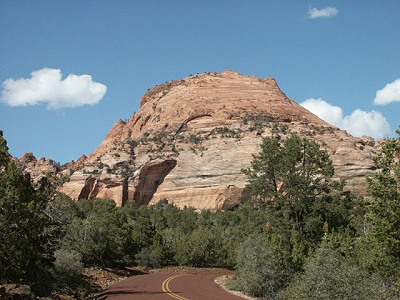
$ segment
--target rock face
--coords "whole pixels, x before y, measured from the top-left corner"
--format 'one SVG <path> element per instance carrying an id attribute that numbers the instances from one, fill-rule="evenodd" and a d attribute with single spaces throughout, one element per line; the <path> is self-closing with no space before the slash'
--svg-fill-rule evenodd
<path id="1" fill-rule="evenodd" d="M 281 91 L 274 79 L 269 78 L 263 79 L 243 75 L 230 71 L 219 73 L 206 73 L 160 85 L 148 91 L 141 100 L 141 108 L 128 122 L 120 121 L 116 123 L 100 146 L 88 157 L 81 160 L 64 173 L 69 177 L 67 182 L 62 186 L 61 191 L 75 199 L 92 198 L 113 198 L 118 205 L 133 201 L 143 205 L 156 203 L 165 198 L 179 207 L 192 206 L 201 209 L 230 209 L 242 201 L 246 179 L 241 169 L 249 166 L 253 154 L 258 153 L 262 137 L 269 136 L 284 138 L 293 133 L 319 141 L 330 153 L 336 169 L 336 176 L 348 180 L 348 189 L 365 194 L 365 175 L 374 169 L 371 156 L 375 148 L 375 142 L 370 138 L 355 138 L 345 132 L 323 121 L 289 98 Z"/>
<path id="2" fill-rule="evenodd" d="M 31 176 L 35 181 L 48 174 L 55 174 L 59 172 L 61 168 L 57 163 L 50 159 L 41 157 L 43 158 L 36 159 L 32 152 L 28 152 L 21 157 L 20 162 L 26 172 L 30 173 Z"/>

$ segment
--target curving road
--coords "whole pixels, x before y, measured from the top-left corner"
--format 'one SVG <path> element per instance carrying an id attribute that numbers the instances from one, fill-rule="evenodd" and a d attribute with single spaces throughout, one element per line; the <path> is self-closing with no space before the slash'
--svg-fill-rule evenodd
<path id="1" fill-rule="evenodd" d="M 219 275 L 197 274 L 184 274 L 162 273 L 155 273 L 151 274 L 133 276 L 119 282 L 107 288 L 98 299 L 117 300 L 139 299 L 160 300 L 171 300 L 175 299 L 182 300 L 221 300 L 243 300 L 243 298 L 228 293 L 217 285 L 213 280 Z"/>

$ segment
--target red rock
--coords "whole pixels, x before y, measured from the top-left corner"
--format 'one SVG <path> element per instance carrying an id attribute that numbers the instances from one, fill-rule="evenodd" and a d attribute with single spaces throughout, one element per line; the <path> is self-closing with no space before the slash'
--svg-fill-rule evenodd
<path id="1" fill-rule="evenodd" d="M 365 175 L 373 170 L 371 155 L 375 150 L 375 142 L 369 138 L 355 138 L 345 132 L 323 121 L 289 98 L 282 92 L 274 79 L 270 78 L 263 79 L 247 76 L 231 71 L 226 71 L 221 73 L 208 73 L 192 76 L 160 85 L 148 91 L 141 100 L 141 109 L 126 122 L 121 120 L 115 124 L 105 139 L 93 153 L 79 165 L 61 191 L 75 199 L 84 198 L 105 197 L 114 199 L 119 206 L 132 200 L 140 204 L 151 204 L 166 198 L 180 207 L 193 206 L 199 209 L 228 209 L 236 205 L 241 201 L 246 179 L 241 169 L 249 166 L 253 154 L 257 153 L 263 136 L 273 136 L 283 139 L 293 132 L 316 140 L 328 150 L 335 165 L 337 177 L 347 180 L 349 189 L 365 195 Z"/>

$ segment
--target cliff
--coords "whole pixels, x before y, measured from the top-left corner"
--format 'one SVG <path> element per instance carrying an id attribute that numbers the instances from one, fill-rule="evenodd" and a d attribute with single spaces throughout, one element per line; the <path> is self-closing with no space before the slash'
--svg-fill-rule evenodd
<path id="1" fill-rule="evenodd" d="M 230 71 L 219 73 L 208 73 L 192 76 L 157 86 L 146 93 L 141 100 L 141 109 L 130 118 L 128 122 L 120 121 L 115 124 L 105 139 L 91 155 L 70 166 L 70 170 L 64 173 L 70 177 L 60 190 L 75 199 L 90 198 L 112 198 L 120 205 L 133 201 L 142 205 L 153 204 L 165 198 L 179 207 L 193 206 L 199 209 L 228 209 L 234 207 L 242 200 L 246 179 L 240 170 L 249 166 L 253 154 L 258 153 L 262 137 L 273 136 L 283 139 L 292 133 L 308 137 L 317 141 L 330 152 L 336 171 L 336 176 L 347 180 L 349 189 L 365 195 L 365 175 L 374 169 L 371 156 L 375 148 L 375 142 L 370 138 L 356 138 L 323 121 L 289 98 L 282 92 L 274 79 L 270 78 L 263 79 L 243 75 Z"/>

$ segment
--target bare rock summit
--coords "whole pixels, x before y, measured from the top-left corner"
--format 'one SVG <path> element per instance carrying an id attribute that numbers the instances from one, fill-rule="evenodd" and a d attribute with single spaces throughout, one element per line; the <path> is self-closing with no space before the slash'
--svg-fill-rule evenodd
<path id="1" fill-rule="evenodd" d="M 37 159 L 32 152 L 30 152 L 23 154 L 19 161 L 26 172 L 28 172 L 33 180 L 36 181 L 45 176 L 49 174 L 56 174 L 60 172 L 61 168 L 58 163 L 57 163 L 51 159 L 42 157 Z"/>
<path id="2" fill-rule="evenodd" d="M 323 121 L 284 94 L 280 89 L 275 80 L 271 78 L 262 79 L 229 71 L 219 73 L 205 73 L 162 84 L 151 89 L 141 98 L 141 109 L 126 122 L 121 120 L 115 124 L 104 140 L 90 156 L 82 158 L 65 172 L 67 179 L 60 191 L 77 200 L 87 198 L 112 198 L 119 205 L 129 202 L 135 202 L 141 205 L 153 204 L 165 198 L 179 207 L 190 206 L 200 209 L 229 209 L 242 202 L 246 178 L 241 169 L 249 166 L 253 154 L 258 153 L 262 137 L 271 136 L 282 139 L 293 133 L 316 140 L 330 152 L 336 171 L 336 177 L 348 180 L 348 189 L 365 194 L 365 175 L 374 169 L 371 156 L 375 148 L 375 141 L 369 138 L 356 138 Z"/>

